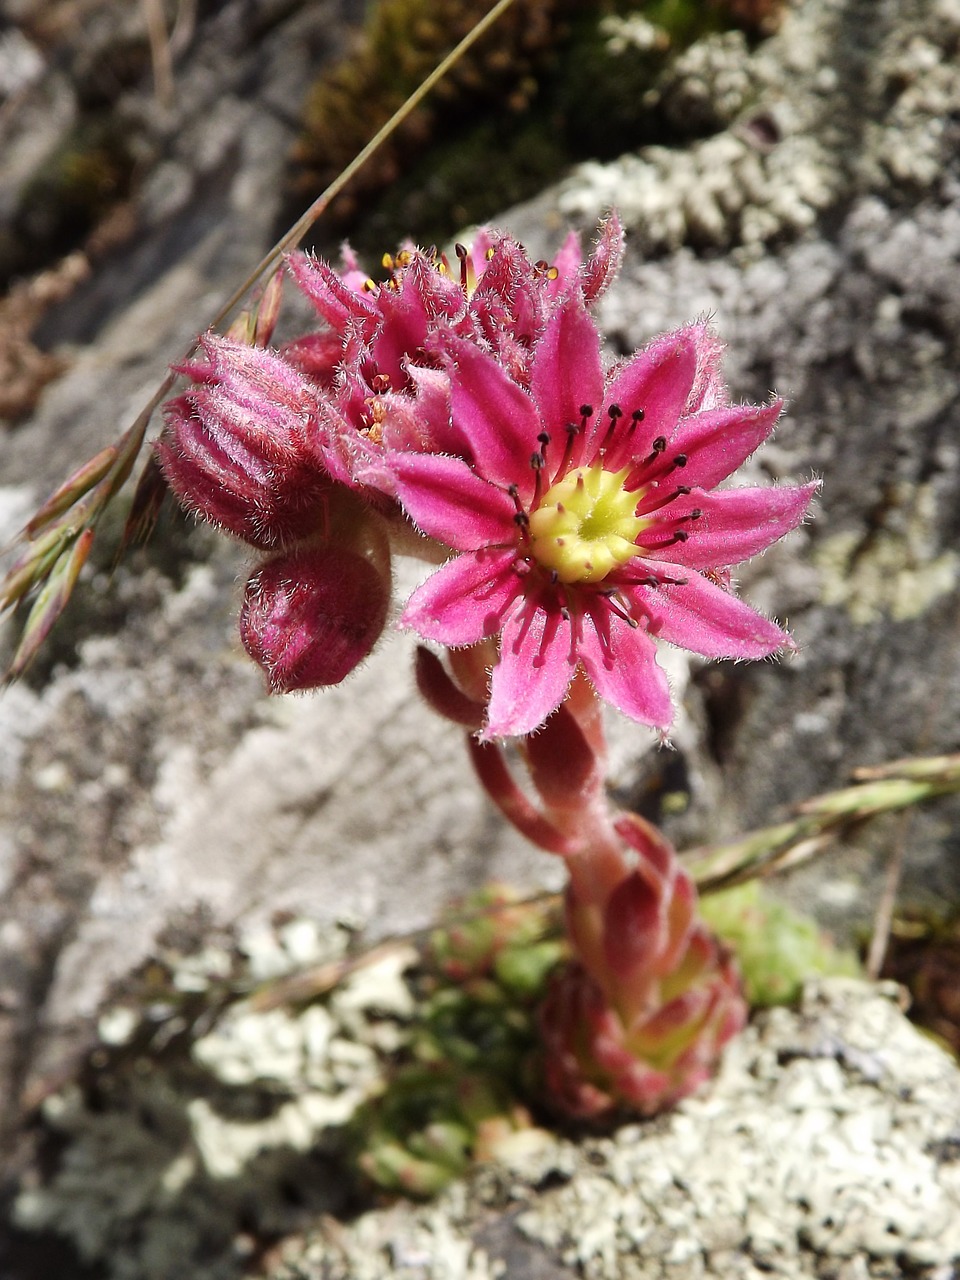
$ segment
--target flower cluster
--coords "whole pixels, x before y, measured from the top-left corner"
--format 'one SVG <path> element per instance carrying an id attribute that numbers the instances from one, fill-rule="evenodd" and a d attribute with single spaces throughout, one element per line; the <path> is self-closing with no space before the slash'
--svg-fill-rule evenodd
<path id="1" fill-rule="evenodd" d="M 565 900 L 570 956 L 556 970 L 540 1013 L 545 1083 L 556 1107 L 581 1117 L 658 1109 L 697 1088 L 746 1014 L 736 968 L 697 915 L 696 893 L 669 845 L 636 817 L 611 811 L 598 694 L 632 718 L 666 733 L 674 710 L 655 646 L 663 640 L 708 657 L 758 658 L 789 645 L 787 633 L 741 601 L 731 589 L 731 568 L 766 548 L 802 521 L 816 486 L 718 488 L 770 434 L 783 405 L 734 405 L 721 378 L 719 341 L 702 322 L 659 337 L 631 358 L 606 370 L 599 331 L 590 310 L 616 273 L 623 243 L 619 222 L 611 217 L 588 258 L 570 237 L 553 264 L 532 261 L 511 238 L 487 232 L 449 259 L 408 246 L 383 262 L 387 276 L 379 285 L 365 276 L 348 250 L 341 272 L 304 254 L 291 258 L 288 269 L 317 312 L 318 328 L 270 351 L 274 296 L 247 329 L 253 342 L 208 335 L 184 373 L 192 384 L 166 407 L 166 427 L 156 449 L 166 480 L 187 508 L 245 541 L 260 558 L 246 585 L 240 620 L 242 642 L 277 693 L 338 683 L 373 649 L 388 616 L 393 553 L 417 554 L 436 567 L 404 604 L 400 623 L 447 651 L 418 650 L 417 683 L 434 710 L 468 729 L 471 758 L 481 783 L 509 821 L 531 842 L 565 859 L 570 877 Z M 465 1115 L 455 1108 L 414 1152 L 385 1139 L 379 1170 L 425 1178 L 463 1150 Z M 476 961 L 501 949 L 502 936 L 449 939 Z M 526 788 L 513 777 L 518 758 L 529 772 Z M 519 740 L 512 759 L 503 751 L 503 738 Z"/>
<path id="2" fill-rule="evenodd" d="M 167 480 L 186 508 L 241 538 L 265 557 L 246 586 L 241 637 L 277 692 L 339 682 L 369 651 L 383 628 L 390 591 L 390 549 L 444 562 L 406 602 L 400 621 L 426 639 L 454 649 L 478 645 L 490 674 L 479 729 L 486 740 L 531 733 L 560 705 L 577 670 L 584 671 L 600 695 L 634 719 L 665 731 L 674 717 L 667 681 L 656 656 L 655 637 L 710 657 L 759 658 L 790 644 L 786 633 L 735 597 L 730 588 L 730 568 L 767 547 L 802 520 L 815 486 L 716 489 L 770 433 L 782 407 L 731 405 L 720 371 L 720 346 L 707 325 L 692 325 L 656 339 L 631 359 L 604 373 L 600 334 L 589 310 L 617 272 L 623 235 L 614 216 L 586 260 L 570 236 L 553 264 L 533 262 L 510 237 L 482 232 L 470 251 L 458 245 L 456 261 L 409 246 L 383 260 L 387 276 L 379 285 L 364 275 L 348 250 L 341 272 L 303 253 L 289 259 L 288 269 L 317 312 L 319 326 L 275 351 L 207 334 L 198 359 L 182 369 L 192 385 L 166 407 L 166 428 L 156 448 Z"/>

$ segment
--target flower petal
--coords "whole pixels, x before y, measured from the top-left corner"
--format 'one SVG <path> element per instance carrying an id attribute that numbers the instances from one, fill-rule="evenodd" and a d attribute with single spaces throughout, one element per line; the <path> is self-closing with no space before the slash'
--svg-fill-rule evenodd
<path id="1" fill-rule="evenodd" d="M 400 625 L 415 630 L 424 637 L 445 645 L 458 646 L 472 644 L 499 631 L 504 613 L 521 589 L 522 584 L 514 568 L 515 554 L 509 551 L 493 551 L 485 549 L 477 552 L 465 552 L 440 567 L 412 594 L 400 619 Z"/>
<path id="2" fill-rule="evenodd" d="M 730 396 L 722 371 L 722 359 L 725 346 L 708 323 L 701 322 L 693 326 L 697 351 L 697 372 L 691 392 L 684 410 L 684 416 L 717 408 L 729 404 Z"/>
<path id="3" fill-rule="evenodd" d="M 443 345 L 451 362 L 451 407 L 454 426 L 468 438 L 478 473 L 493 483 L 506 487 L 516 484 L 521 497 L 528 501 L 533 492 L 534 473 L 529 461 L 539 447 L 537 436 L 543 427 L 531 397 L 502 371 L 496 359 L 467 340 L 448 337 Z"/>
<path id="4" fill-rule="evenodd" d="M 650 630 L 664 640 L 707 657 L 751 659 L 768 656 L 792 643 L 787 633 L 776 624 L 766 619 L 737 597 L 698 573 L 682 565 L 657 562 L 651 566 L 657 574 L 664 573 L 681 581 L 677 584 L 666 584 L 653 588 L 637 585 L 631 588 L 622 588 L 651 618 Z"/>
<path id="5" fill-rule="evenodd" d="M 581 406 L 588 405 L 598 411 L 604 388 L 600 350 L 600 335 L 577 290 L 565 298 L 551 317 L 534 353 L 531 372 L 531 391 L 539 409 L 543 427 L 552 436 L 547 455 L 548 470 L 559 465 L 566 447 L 566 426 L 581 422 Z M 572 460 L 578 466 L 583 455 L 584 440 L 580 440 Z"/>
<path id="6" fill-rule="evenodd" d="M 604 399 L 604 411 L 594 418 L 592 444 L 584 453 L 590 459 L 602 445 L 605 450 L 605 466 L 615 472 L 632 459 L 647 456 L 656 437 L 671 438 L 690 394 L 697 370 L 697 347 L 695 330 L 692 326 L 657 338 L 616 373 L 607 389 Z M 621 413 L 608 437 L 607 433 L 612 423 L 606 407 L 616 405 Z M 643 421 L 639 423 L 631 415 L 642 410 Z"/>
<path id="7" fill-rule="evenodd" d="M 397 493 L 406 512 L 421 531 L 458 550 L 473 550 L 491 544 L 514 544 L 516 540 L 515 507 L 509 496 L 502 490 L 479 478 L 462 459 L 436 454 L 400 453 L 389 454 L 387 465 L 395 478 Z"/>
<path id="8" fill-rule="evenodd" d="M 388 450 L 428 453 L 462 454 L 466 452 L 462 437 L 451 430 L 450 415 L 450 389 L 448 376 L 440 370 L 407 365 L 406 374 L 416 394 L 387 392 L 378 398 L 384 416 L 381 425 L 381 440 Z"/>
<path id="9" fill-rule="evenodd" d="M 388 376 L 394 386 L 401 385 L 403 378 L 403 362 L 405 358 L 422 359 L 424 346 L 428 333 L 452 324 L 465 310 L 463 294 L 458 285 L 447 276 L 439 274 L 420 252 L 415 252 L 404 273 L 398 290 L 381 285 L 377 295 L 377 304 L 382 316 L 381 328 L 370 346 L 378 372 Z"/>
<path id="10" fill-rule="evenodd" d="M 682 478 L 688 486 L 710 489 L 728 476 L 748 458 L 771 433 L 784 404 L 780 399 L 768 406 L 735 405 L 709 411 L 684 420 L 670 440 L 659 469 L 665 470 L 679 454 L 686 457 Z"/>
<path id="11" fill-rule="evenodd" d="M 500 645 L 500 659 L 492 674 L 488 720 L 482 735 L 483 740 L 527 734 L 538 728 L 562 701 L 576 668 L 570 623 L 556 607 L 549 607 L 535 596 L 526 600 L 505 622 Z"/>
<path id="12" fill-rule="evenodd" d="M 376 304 L 367 295 L 354 289 L 328 264 L 306 253 L 297 252 L 288 256 L 286 264 L 296 283 L 318 312 L 334 330 L 340 330 L 351 320 L 363 323 L 368 336 L 372 334 L 377 314 Z"/>
<path id="13" fill-rule="evenodd" d="M 579 657 L 590 679 L 600 696 L 634 720 L 665 730 L 673 723 L 674 711 L 666 675 L 656 661 L 656 645 L 642 627 L 632 627 L 612 612 L 604 599 L 598 597 L 583 620 L 583 630 L 578 644 Z"/>
<path id="14" fill-rule="evenodd" d="M 695 569 L 721 568 L 741 563 L 759 553 L 800 524 L 820 483 L 813 482 L 803 486 L 746 488 L 707 493 L 697 490 L 671 503 L 666 510 L 672 522 L 699 510 L 700 516 L 682 525 L 689 533 L 687 542 L 669 547 L 669 557 Z M 645 553 L 652 559 L 659 558 L 655 550 Z"/>
<path id="15" fill-rule="evenodd" d="M 579 269 L 584 297 L 588 304 L 594 302 L 607 290 L 619 270 L 624 248 L 624 232 L 618 215 L 615 209 L 600 227 L 598 237 L 592 253 Z"/>

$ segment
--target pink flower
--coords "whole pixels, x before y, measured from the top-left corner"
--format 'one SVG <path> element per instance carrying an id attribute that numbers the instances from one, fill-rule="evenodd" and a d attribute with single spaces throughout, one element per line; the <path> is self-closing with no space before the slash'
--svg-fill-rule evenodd
<path id="1" fill-rule="evenodd" d="M 674 717 L 666 677 L 655 659 L 654 636 L 709 657 L 758 658 L 789 644 L 787 634 L 730 592 L 728 568 L 763 550 L 801 522 L 817 485 L 713 490 L 769 436 L 783 405 L 729 405 L 719 370 L 719 343 L 702 324 L 664 335 L 604 378 L 598 333 L 579 295 L 571 292 L 554 309 L 531 356 L 528 388 L 511 378 L 493 353 L 453 335 L 443 341 L 449 401 L 443 422 L 433 409 L 433 452 L 394 448 L 387 459 L 403 507 L 421 531 L 459 552 L 412 595 L 401 622 L 445 646 L 466 646 L 499 634 L 499 660 L 493 671 L 485 738 L 529 734 L 560 704 L 579 665 L 599 693 L 631 718 L 666 731 Z"/>
<path id="2" fill-rule="evenodd" d="M 424 420 L 430 410 L 423 386 L 431 368 L 439 366 L 444 339 L 455 336 L 493 354 L 514 380 L 524 384 L 529 380 L 530 355 L 560 297 L 578 288 L 589 303 L 603 294 L 619 268 L 623 237 L 619 221 L 613 215 L 602 227 L 594 251 L 584 262 L 576 236 L 570 235 L 553 264 L 531 261 L 523 249 L 509 237 L 482 230 L 470 250 L 458 245 L 458 263 L 452 266 L 445 256 L 408 247 L 383 260 L 390 274 L 381 285 L 363 277 L 348 250 L 344 273 L 304 254 L 292 255 L 288 265 L 298 285 L 311 301 L 326 327 L 288 343 L 280 354 L 324 391 L 318 446 L 326 466 L 334 479 L 392 493 L 392 476 L 382 466 L 383 447 L 429 448 Z"/>

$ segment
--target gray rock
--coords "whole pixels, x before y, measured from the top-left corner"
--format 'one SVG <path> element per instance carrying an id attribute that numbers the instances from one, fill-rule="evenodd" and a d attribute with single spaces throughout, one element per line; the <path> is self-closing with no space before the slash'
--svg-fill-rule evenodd
<path id="1" fill-rule="evenodd" d="M 751 53 L 733 40 L 690 54 L 659 91 L 680 105 L 706 81 L 727 84 L 719 133 L 694 143 L 585 167 L 501 222 L 540 255 L 555 247 L 567 218 L 589 224 L 603 204 L 619 203 L 634 230 L 627 268 L 601 313 L 614 344 L 629 349 L 657 330 L 710 311 L 728 344 L 734 394 L 757 399 L 776 387 L 791 406 L 775 440 L 747 474 L 767 481 L 824 475 L 818 518 L 742 575 L 747 596 L 792 624 L 802 652 L 783 664 L 675 668 L 685 704 L 676 739 L 690 807 L 670 828 L 679 841 L 699 842 L 773 820 L 782 805 L 843 782 L 851 766 L 955 746 L 960 690 L 957 673 L 958 323 L 960 220 L 956 125 L 960 12 L 953 1 L 811 0 L 790 7 L 780 33 Z M 556 884 L 560 868 L 506 830 L 472 785 L 456 732 L 432 719 L 411 695 L 408 642 L 392 637 L 344 687 L 310 698 L 269 701 L 238 647 L 233 623 L 244 552 L 182 527 L 111 575 L 106 558 L 97 565 L 37 678 L 1 701 L 0 873 L 7 887 L 0 910 L 0 1091 L 13 1119 L 67 1069 L 105 995 L 174 928 L 203 943 L 219 928 L 252 929 L 286 907 L 328 923 L 345 917 L 374 937 L 428 922 L 444 898 L 497 874 L 518 882 Z M 48 337 L 71 346 L 73 368 L 48 389 L 33 421 L 0 441 L 10 510 L 36 499 L 131 421 L 163 372 L 270 242 L 292 112 L 308 72 L 297 41 L 331 49 L 342 35 L 333 1 L 272 19 L 252 52 L 258 5 L 224 4 L 178 78 L 183 99 L 144 144 L 166 157 L 146 188 L 139 235 L 49 320 Z M 957 898 L 956 805 L 944 804 L 796 876 L 794 891 L 834 923 L 869 919 L 878 863 L 897 839 L 909 845 L 910 894 Z M 616 730 L 616 784 L 629 799 L 665 764 L 641 728 Z M 790 1221 L 801 1266 L 830 1239 L 818 1201 L 796 1200 Z M 675 1230 L 677 1275 L 694 1275 L 698 1257 L 736 1247 L 651 1219 L 650 1231 Z M 925 1245 L 911 1193 L 895 1228 L 918 1267 Z M 596 1252 L 578 1258 L 572 1227 L 569 1262 L 609 1275 L 618 1245 L 598 1237 Z M 878 1251 L 859 1273 L 853 1249 L 843 1275 L 881 1274 Z M 473 1246 L 448 1233 L 450 1257 L 470 1258 Z M 517 1227 L 531 1236 L 553 1230 L 534 1214 Z M 772 1219 L 760 1217 L 750 1229 L 762 1243 Z M 623 1201 L 612 1173 L 601 1188 Z"/>

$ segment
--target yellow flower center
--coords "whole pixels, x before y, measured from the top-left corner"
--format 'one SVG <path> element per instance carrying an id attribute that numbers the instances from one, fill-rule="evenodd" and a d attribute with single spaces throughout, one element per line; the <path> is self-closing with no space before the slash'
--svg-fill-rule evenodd
<path id="1" fill-rule="evenodd" d="M 533 554 L 542 565 L 555 572 L 562 583 L 600 582 L 617 566 L 625 563 L 638 553 L 636 537 L 650 522 L 635 515 L 640 494 L 624 490 L 624 483 L 634 466 L 628 466 L 615 473 L 603 469 L 600 463 L 572 471 L 549 489 L 528 519 Z"/>

